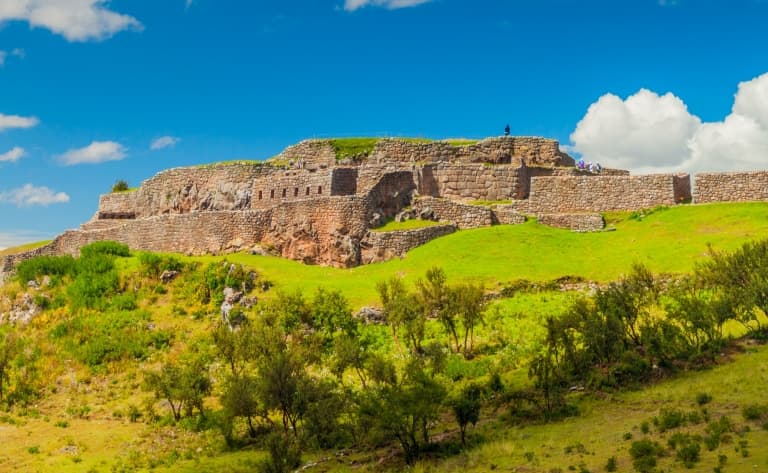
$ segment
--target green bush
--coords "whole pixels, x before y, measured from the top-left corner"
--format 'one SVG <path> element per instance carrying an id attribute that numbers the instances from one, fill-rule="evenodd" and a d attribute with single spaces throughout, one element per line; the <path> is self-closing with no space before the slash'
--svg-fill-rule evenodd
<path id="1" fill-rule="evenodd" d="M 154 278 L 158 278 L 164 271 L 182 271 L 184 267 L 184 264 L 176 258 L 172 256 L 161 255 L 152 253 L 140 253 L 139 257 L 140 267 L 140 273 L 145 276 Z"/>
<path id="2" fill-rule="evenodd" d="M 95 368 L 110 362 L 126 359 L 145 359 L 151 350 L 168 347 L 170 343 L 170 333 L 149 328 L 150 314 L 146 311 L 118 311 L 78 316 L 57 325 L 51 331 L 52 338 L 62 340 L 64 346 L 76 359 L 89 366 Z"/>
<path id="3" fill-rule="evenodd" d="M 768 405 L 751 404 L 743 407 L 742 412 L 744 419 L 749 420 L 755 421 L 763 419 L 768 415 Z"/>
<path id="4" fill-rule="evenodd" d="M 700 445 L 696 442 L 691 442 L 681 447 L 677 450 L 676 459 L 684 464 L 688 469 L 693 468 L 696 463 L 700 460 L 700 453 L 701 449 Z"/>
<path id="5" fill-rule="evenodd" d="M 126 180 L 120 179 L 115 182 L 112 187 L 112 191 L 113 193 L 120 192 L 124 192 L 128 190 L 129 190 L 129 186 Z"/>
<path id="6" fill-rule="evenodd" d="M 616 472 L 617 470 L 617 460 L 615 456 L 610 456 L 612 457 L 609 457 L 605 468 L 607 472 Z"/>
<path id="7" fill-rule="evenodd" d="M 130 257 L 130 251 L 127 245 L 112 241 L 98 241 L 85 246 L 80 249 L 80 253 L 81 257 L 87 257 L 97 255 L 108 255 L 122 257 Z"/>
<path id="8" fill-rule="evenodd" d="M 73 257 L 68 255 L 64 256 L 41 256 L 24 261 L 18 264 L 16 268 L 16 273 L 19 281 L 26 283 L 28 281 L 35 280 L 39 277 L 47 275 L 50 276 L 59 276 L 72 275 L 75 271 L 76 262 Z"/>
<path id="9" fill-rule="evenodd" d="M 656 442 L 646 439 L 633 442 L 629 452 L 633 460 L 633 465 L 638 472 L 643 473 L 650 473 L 655 469 L 657 462 L 657 457 L 664 455 L 664 450 L 662 446 Z"/>
<path id="10" fill-rule="evenodd" d="M 710 403 L 712 400 L 712 396 L 706 392 L 702 392 L 697 394 L 696 399 L 697 404 L 701 406 Z"/>
<path id="11" fill-rule="evenodd" d="M 675 409 L 662 409 L 658 417 L 654 417 L 654 424 L 656 425 L 659 432 L 663 432 L 680 427 L 684 425 L 687 417 L 683 411 Z"/>

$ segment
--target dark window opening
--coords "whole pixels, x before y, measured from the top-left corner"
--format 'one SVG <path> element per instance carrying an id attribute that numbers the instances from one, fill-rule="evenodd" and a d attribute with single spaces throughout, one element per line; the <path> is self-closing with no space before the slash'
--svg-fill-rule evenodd
<path id="1" fill-rule="evenodd" d="M 322 186 L 318 186 L 318 192 L 316 193 L 321 194 L 322 194 Z"/>
<path id="2" fill-rule="evenodd" d="M 284 199 L 287 195 L 287 189 L 283 189 L 282 192 L 282 196 Z"/>
<path id="3" fill-rule="evenodd" d="M 299 193 L 299 189 L 298 187 L 294 189 L 294 197 L 297 197 Z"/>
<path id="4" fill-rule="evenodd" d="M 270 191 L 270 198 L 274 199 L 275 195 L 275 191 L 274 189 Z"/>
<path id="5" fill-rule="evenodd" d="M 258 199 L 261 200 L 262 200 L 263 196 L 262 191 L 259 191 L 258 194 Z"/>
<path id="6" fill-rule="evenodd" d="M 310 187 L 307 187 L 306 190 L 306 195 L 309 196 L 310 194 Z"/>

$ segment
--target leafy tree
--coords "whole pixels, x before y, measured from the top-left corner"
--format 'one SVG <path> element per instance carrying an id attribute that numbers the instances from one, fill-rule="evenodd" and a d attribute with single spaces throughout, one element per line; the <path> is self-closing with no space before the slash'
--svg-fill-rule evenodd
<path id="1" fill-rule="evenodd" d="M 377 287 L 394 340 L 399 344 L 398 333 L 401 329 L 413 353 L 421 352 L 421 345 L 424 335 L 426 318 L 425 311 L 418 297 L 406 289 L 402 280 L 396 276 L 387 281 L 378 283 Z"/>
<path id="2" fill-rule="evenodd" d="M 277 409 L 281 415 L 284 431 L 292 430 L 294 435 L 298 436 L 298 423 L 307 411 L 309 396 L 312 386 L 312 381 L 303 369 L 304 365 L 303 360 L 288 350 L 284 350 L 268 358 L 261 358 L 258 370 L 259 375 L 257 383 L 257 389 L 258 395 L 268 409 Z"/>
<path id="3" fill-rule="evenodd" d="M 478 386 L 474 384 L 470 384 L 463 389 L 451 402 L 451 407 L 455 418 L 459 426 L 462 445 L 466 445 L 466 429 L 469 424 L 475 425 L 478 422 L 480 413 L 482 389 Z"/>
<path id="4" fill-rule="evenodd" d="M 285 435 L 275 434 L 269 437 L 267 445 L 270 457 L 258 464 L 257 470 L 261 473 L 289 473 L 295 471 L 301 464 L 301 453 L 296 439 Z"/>
<path id="5" fill-rule="evenodd" d="M 162 366 L 159 372 L 146 372 L 145 377 L 145 385 L 147 389 L 154 392 L 156 398 L 166 400 L 170 406 L 174 420 L 179 421 L 185 411 L 190 416 L 193 409 L 197 409 L 200 415 L 204 416 L 203 399 L 211 392 L 212 384 L 207 367 L 201 359 L 194 360 L 175 363 L 167 363 Z"/>
<path id="6" fill-rule="evenodd" d="M 412 359 L 402 377 L 391 379 L 378 386 L 363 393 L 360 405 L 360 417 L 375 429 L 396 439 L 402 448 L 407 463 L 411 464 L 418 459 L 425 446 L 429 443 L 429 424 L 437 418 L 446 396 L 446 390 L 438 378 L 433 376 L 418 359 Z"/>
<path id="7" fill-rule="evenodd" d="M 226 418 L 231 419 L 241 417 L 245 418 L 249 436 L 253 439 L 257 434 L 257 430 L 254 424 L 254 419 L 259 418 L 269 422 L 269 417 L 268 412 L 258 395 L 258 383 L 255 377 L 248 375 L 228 376 L 224 384 L 220 399 Z"/>
<path id="8" fill-rule="evenodd" d="M 475 328 L 483 319 L 485 306 L 484 297 L 484 291 L 482 287 L 469 284 L 457 286 L 451 289 L 449 297 L 449 310 L 455 313 L 461 321 L 463 332 L 463 352 L 465 357 L 470 358 L 474 345 L 474 332 Z"/>

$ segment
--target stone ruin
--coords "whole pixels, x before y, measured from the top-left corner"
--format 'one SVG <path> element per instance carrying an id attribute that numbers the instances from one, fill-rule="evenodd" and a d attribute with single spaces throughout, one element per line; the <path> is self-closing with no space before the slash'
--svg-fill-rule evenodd
<path id="1" fill-rule="evenodd" d="M 598 174 L 578 169 L 571 157 L 560 151 L 557 141 L 538 137 L 498 137 L 467 144 L 390 139 L 377 140 L 373 148 L 353 156 L 340 156 L 332 140 L 309 140 L 290 147 L 271 160 L 260 162 L 234 162 L 166 170 L 147 180 L 135 191 L 102 195 L 95 216 L 77 230 L 69 230 L 44 247 L 0 259 L 0 274 L 10 272 L 19 261 L 43 254 L 77 254 L 82 246 L 100 240 L 117 240 L 136 250 L 182 253 L 196 255 L 248 251 L 273 254 L 311 264 L 350 267 L 394 258 L 435 238 L 461 229 L 503 224 L 519 224 L 534 216 L 543 224 L 579 231 L 596 231 L 605 227 L 600 211 L 639 210 L 660 205 L 733 200 L 768 200 L 768 173 L 722 173 L 697 175 L 696 193 L 692 196 L 691 177 L 686 174 L 661 174 L 630 176 L 626 170 L 604 169 Z M 435 220 L 440 224 L 408 231 L 378 232 L 374 230 L 391 219 L 407 217 Z"/>

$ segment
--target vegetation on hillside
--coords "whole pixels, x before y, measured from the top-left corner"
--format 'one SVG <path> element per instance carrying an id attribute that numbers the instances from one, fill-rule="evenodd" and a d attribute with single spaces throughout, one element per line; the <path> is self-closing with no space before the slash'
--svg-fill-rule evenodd
<path id="1" fill-rule="evenodd" d="M 362 278 L 381 314 L 354 316 L 356 285 L 299 286 L 288 284 L 291 273 L 261 271 L 262 257 L 238 255 L 199 258 L 131 252 L 123 245 L 106 241 L 84 247 L 80 257 L 39 257 L 18 265 L 16 279 L 0 289 L 0 313 L 30 311 L 29 322 L 0 326 L 0 427 L 7 436 L 7 454 L 0 456 L 0 469 L 59 471 L 140 471 L 148 469 L 179 471 L 293 471 L 304 463 L 318 464 L 313 470 L 400 469 L 409 463 L 417 471 L 483 471 L 523 467 L 529 471 L 650 471 L 692 467 L 698 471 L 753 471 L 752 464 L 768 465 L 768 454 L 759 444 L 768 438 L 768 409 L 763 401 L 766 324 L 765 282 L 768 278 L 768 243 L 758 240 L 736 245 L 734 235 L 692 235 L 689 241 L 718 240 L 687 270 L 663 275 L 645 265 L 611 261 L 605 266 L 628 264 L 623 277 L 595 283 L 577 273 L 563 277 L 569 261 L 543 269 L 532 267 L 491 285 L 471 273 L 478 270 L 461 255 L 484 245 L 481 232 L 467 232 L 475 246 L 443 254 L 439 268 L 416 259 L 409 278 L 394 264 L 345 271 L 347 281 Z M 543 245 L 561 246 L 560 258 L 573 258 L 585 248 L 562 246 L 573 238 L 589 247 L 590 235 L 574 235 L 528 224 L 517 227 Z M 641 219 L 625 218 L 617 226 L 665 235 L 664 220 L 677 211 L 673 208 Z M 677 223 L 688 230 L 711 226 L 679 213 Z M 754 206 L 732 206 L 727 214 L 742 219 L 756 211 Z M 748 233 L 761 231 L 757 218 L 739 230 Z M 680 252 L 677 239 L 667 239 L 665 252 Z M 737 383 L 738 373 L 751 372 L 750 381 Z M 702 213 L 721 211 L 715 207 L 684 210 Z M 664 248 L 655 240 L 644 247 Z M 335 269 L 305 268 L 308 273 Z M 510 263 L 502 260 L 486 272 Z"/>

